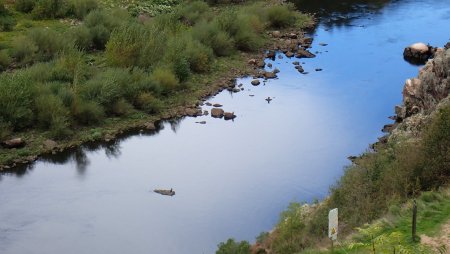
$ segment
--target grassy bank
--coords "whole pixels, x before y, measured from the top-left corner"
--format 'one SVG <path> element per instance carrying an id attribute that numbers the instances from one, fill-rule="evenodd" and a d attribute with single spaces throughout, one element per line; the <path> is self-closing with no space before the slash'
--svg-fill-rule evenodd
<path id="1" fill-rule="evenodd" d="M 26 143 L 25 147 L 17 149 L 0 149 L 0 166 L 34 159 L 35 155 L 50 151 L 56 148 L 43 146 L 43 141 L 50 139 L 58 141 L 57 150 L 80 144 L 86 141 L 112 138 L 117 134 L 127 129 L 144 126 L 162 118 L 186 115 L 186 108 L 195 109 L 198 100 L 228 86 L 230 79 L 251 72 L 252 68 L 246 64 L 248 56 L 262 55 L 262 50 L 268 41 L 266 30 L 295 27 L 299 29 L 311 24 L 311 18 L 293 10 L 291 5 L 286 5 L 276 1 L 253 1 L 237 5 L 229 1 L 195 1 L 151 1 L 41 0 L 37 1 L 18 0 L 14 1 L 0 1 L 0 15 L 12 24 L 2 29 L 0 51 L 0 69 L 4 71 L 0 76 L 0 140 L 4 141 L 16 137 L 22 138 Z"/>

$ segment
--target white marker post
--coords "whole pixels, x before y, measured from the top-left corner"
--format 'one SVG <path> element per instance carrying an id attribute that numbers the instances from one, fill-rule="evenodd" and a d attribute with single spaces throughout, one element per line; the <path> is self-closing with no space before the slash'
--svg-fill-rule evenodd
<path id="1" fill-rule="evenodd" d="M 334 241 L 338 240 L 337 239 L 338 229 L 338 208 L 336 208 L 329 211 L 329 230 L 328 235 L 332 242 L 332 253 L 334 250 Z"/>

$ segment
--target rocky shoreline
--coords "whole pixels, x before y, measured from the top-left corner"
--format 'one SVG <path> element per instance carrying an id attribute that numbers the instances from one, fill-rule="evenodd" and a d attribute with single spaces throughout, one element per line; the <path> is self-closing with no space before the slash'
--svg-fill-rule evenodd
<path id="1" fill-rule="evenodd" d="M 402 105 L 395 106 L 395 115 L 389 117 L 395 123 L 383 125 L 382 131 L 387 135 L 378 138 L 378 142 L 371 145 L 372 149 L 377 150 L 378 145 L 392 142 L 396 143 L 406 139 L 413 140 L 420 138 L 420 134 L 430 121 L 438 110 L 450 103 L 450 42 L 441 48 L 428 47 L 433 49 L 432 53 L 424 66 L 420 69 L 417 77 L 408 79 L 405 82 L 402 93 Z M 359 157 L 357 156 L 349 156 L 348 158 L 355 163 Z M 408 46 L 405 51 L 409 48 Z"/>
<path id="2" fill-rule="evenodd" d="M 254 78 L 253 85 L 260 85 L 260 79 L 268 80 L 267 79 L 277 78 L 278 68 L 270 72 L 264 70 L 266 58 L 274 58 L 277 50 L 283 52 L 286 57 L 306 58 L 315 57 L 315 55 L 307 50 L 311 45 L 313 39 L 305 35 L 305 32 L 295 28 L 291 28 L 281 31 L 267 31 L 268 42 L 265 46 L 254 53 L 241 53 L 241 58 L 245 60 L 247 64 L 246 69 L 232 68 L 229 70 L 220 78 L 211 84 L 203 86 L 201 91 L 195 99 L 189 103 L 184 103 L 181 105 L 176 105 L 158 115 L 148 115 L 143 119 L 128 121 L 123 124 L 111 125 L 104 134 L 87 140 L 75 139 L 57 142 L 49 139 L 41 139 L 39 149 L 33 154 L 29 154 L 12 159 L 9 163 L 0 164 L 0 171 L 14 171 L 14 168 L 20 165 L 25 165 L 36 161 L 40 156 L 48 154 L 53 154 L 77 147 L 89 142 L 110 142 L 116 139 L 120 135 L 132 132 L 136 130 L 157 131 L 157 123 L 161 121 L 188 116 L 193 117 L 201 116 L 206 114 L 201 107 L 205 101 L 221 92 L 225 90 L 232 92 L 241 92 L 239 85 L 235 83 L 237 78 L 251 76 Z M 15 138 L 1 142 L 2 149 L 15 149 L 27 147 L 27 140 L 19 134 Z M 223 110 L 215 114 L 211 114 L 212 117 L 223 117 L 227 120 L 235 119 L 236 115 L 232 112 L 222 112 Z M 313 21 L 308 28 L 312 28 L 317 24 Z"/>

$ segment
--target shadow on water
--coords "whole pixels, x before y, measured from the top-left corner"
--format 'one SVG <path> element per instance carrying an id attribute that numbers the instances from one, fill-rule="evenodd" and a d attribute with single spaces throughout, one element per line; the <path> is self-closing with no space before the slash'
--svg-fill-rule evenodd
<path id="1" fill-rule="evenodd" d="M 313 13 L 320 19 L 320 23 L 329 28 L 347 26 L 351 26 L 353 21 L 367 16 L 371 16 L 380 12 L 387 4 L 395 2 L 391 0 L 350 0 L 346 1 L 326 0 L 316 1 L 318 0 L 291 0 L 299 10 L 308 13 Z"/>
<path id="2" fill-rule="evenodd" d="M 136 135 L 145 136 L 152 136 L 157 134 L 164 129 L 164 123 L 169 123 L 172 131 L 176 133 L 180 126 L 180 124 L 184 118 L 175 118 L 155 123 L 156 130 L 133 129 L 118 135 L 117 135 L 115 139 L 111 141 L 99 141 L 86 143 L 79 147 L 65 149 L 64 151 L 56 152 L 52 154 L 45 154 L 39 157 L 39 162 L 46 162 L 59 165 L 63 165 L 72 162 L 74 162 L 76 166 L 77 172 L 80 176 L 84 175 L 91 162 L 88 158 L 87 153 L 104 150 L 106 157 L 110 159 L 119 158 L 121 154 L 121 143 Z M 13 175 L 17 177 L 23 177 L 29 172 L 33 170 L 35 166 L 35 162 L 31 163 L 25 164 L 19 164 L 11 169 L 0 172 L 0 182 L 4 175 Z"/>

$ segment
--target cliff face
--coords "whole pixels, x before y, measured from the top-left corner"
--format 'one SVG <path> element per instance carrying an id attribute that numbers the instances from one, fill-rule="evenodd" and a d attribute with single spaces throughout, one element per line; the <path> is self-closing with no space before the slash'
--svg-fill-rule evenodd
<path id="1" fill-rule="evenodd" d="M 406 80 L 403 91 L 403 105 L 395 108 L 397 126 L 392 132 L 390 138 L 394 138 L 400 136 L 405 136 L 412 137 L 417 136 L 423 127 L 433 114 L 436 109 L 449 102 L 450 84 L 450 48 L 446 46 L 446 48 L 438 48 L 433 59 L 430 59 L 420 71 L 418 77 Z"/>

